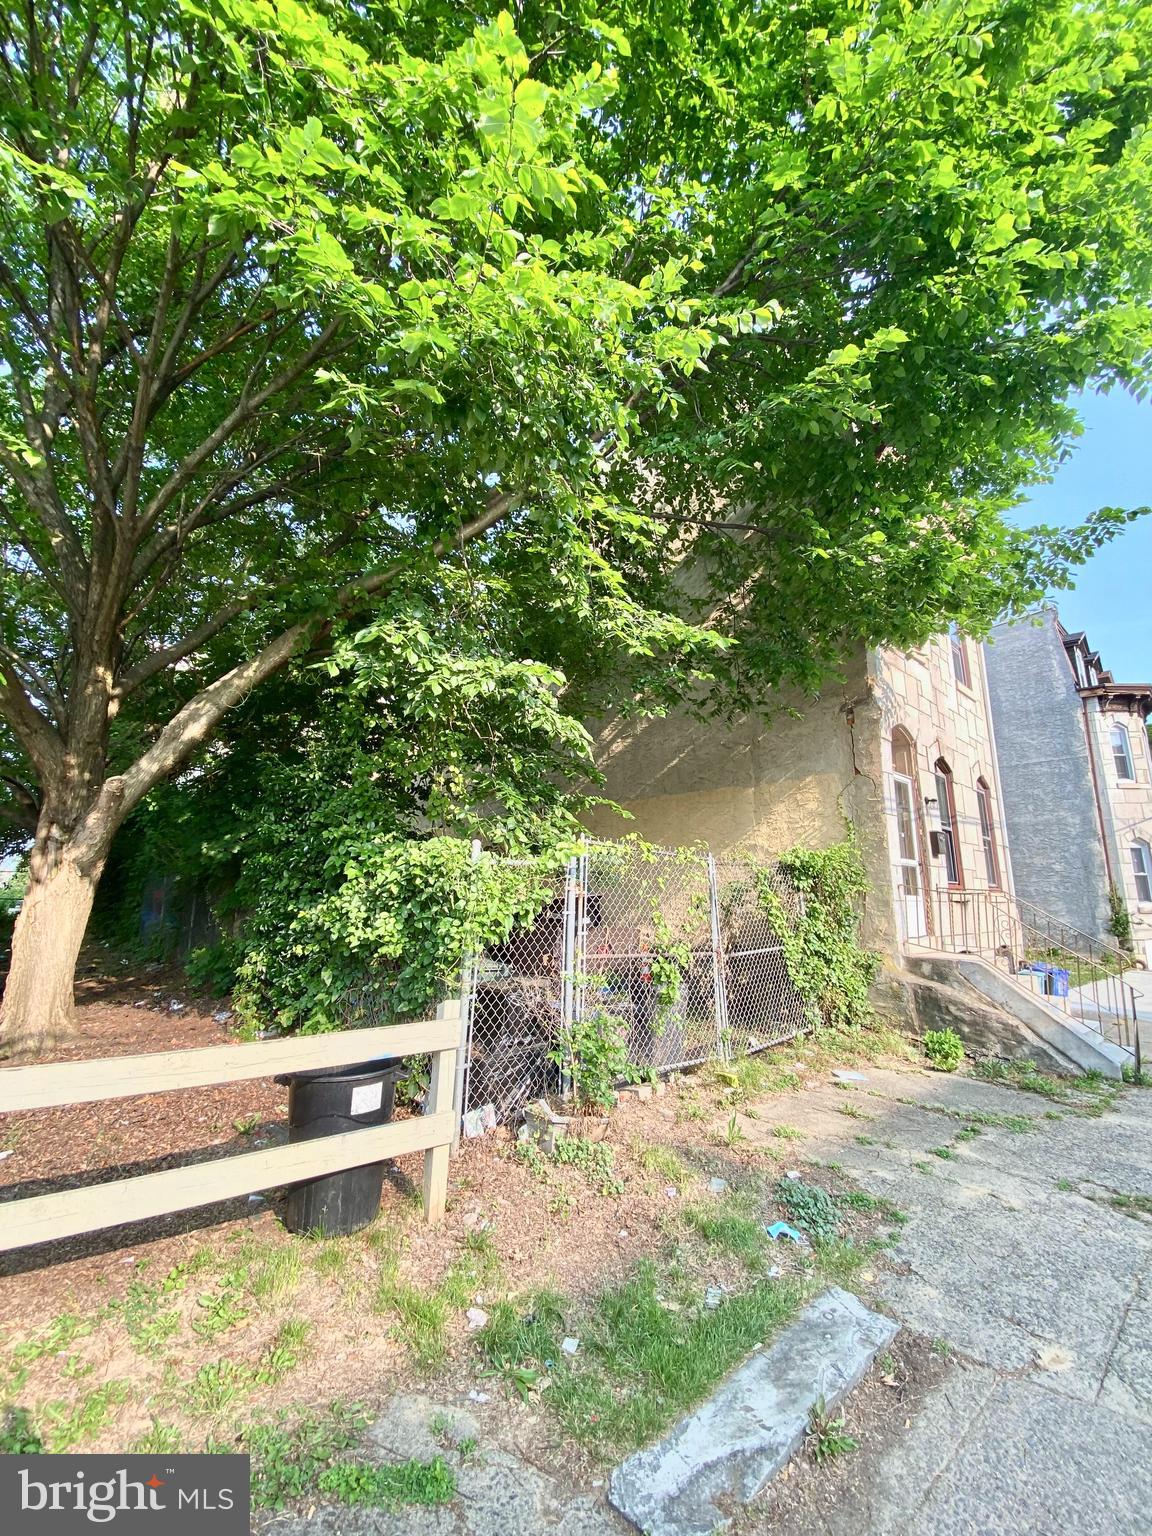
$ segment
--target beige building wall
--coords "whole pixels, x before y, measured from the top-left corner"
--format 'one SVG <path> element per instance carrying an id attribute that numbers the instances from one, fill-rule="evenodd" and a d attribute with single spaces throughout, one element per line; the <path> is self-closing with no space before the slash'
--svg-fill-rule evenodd
<path id="1" fill-rule="evenodd" d="M 605 808 L 586 819 L 593 836 L 612 838 L 634 833 L 661 846 L 705 845 L 719 858 L 743 854 L 767 860 L 794 846 L 828 847 L 854 827 L 869 874 L 870 890 L 862 920 L 866 943 L 894 954 L 900 947 L 905 904 L 900 894 L 904 874 L 898 863 L 891 732 L 900 725 L 915 742 L 923 888 L 943 887 L 942 860 L 929 857 L 929 801 L 936 796 L 934 764 L 942 757 L 952 770 L 957 813 L 957 836 L 964 881 L 969 888 L 986 888 L 985 855 L 975 788 L 982 777 L 990 787 L 1002 885 L 1009 887 L 1011 877 L 1003 841 L 981 649 L 968 642 L 971 686 L 959 684 L 953 674 L 950 643 L 946 636 L 911 654 L 859 651 L 845 666 L 842 678 L 814 699 L 784 694 L 773 717 L 748 716 L 732 724 L 694 721 L 684 716 L 605 723 L 596 734 L 597 759 L 607 778 L 605 794 L 630 814 L 630 821 Z"/>
<path id="2" fill-rule="evenodd" d="M 1152 762 L 1144 720 L 1140 708 L 1133 702 L 1115 698 L 1089 699 L 1085 712 L 1102 803 L 1105 809 L 1105 829 L 1113 868 L 1112 879 L 1125 898 L 1131 920 L 1133 941 L 1138 953 L 1152 966 L 1152 902 L 1140 898 L 1132 852 L 1139 843 L 1152 850 Z M 1120 773 L 1113 748 L 1112 727 L 1119 724 L 1126 728 L 1133 773 L 1131 778 Z"/>

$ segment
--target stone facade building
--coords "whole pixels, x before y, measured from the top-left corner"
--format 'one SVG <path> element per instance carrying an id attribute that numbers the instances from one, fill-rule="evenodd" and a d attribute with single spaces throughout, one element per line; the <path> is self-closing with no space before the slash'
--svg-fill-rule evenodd
<path id="1" fill-rule="evenodd" d="M 909 653 L 861 649 L 846 663 L 841 680 L 814 700 L 782 696 L 776 718 L 747 717 L 733 726 L 696 722 L 686 717 L 608 724 L 598 735 L 598 760 L 607 777 L 606 793 L 635 818 L 627 824 L 607 810 L 592 816 L 590 831 L 609 838 L 631 831 L 667 847 L 703 842 L 716 854 L 747 853 L 766 860 L 792 846 L 827 847 L 854 829 L 867 867 L 870 889 L 863 920 L 864 941 L 894 956 L 914 940 L 930 941 L 957 891 L 1012 890 L 1012 869 L 1003 833 L 1000 790 L 982 647 L 952 633 Z"/>
<path id="2" fill-rule="evenodd" d="M 987 651 L 988 684 L 1000 759 L 1006 821 L 1019 897 L 1094 938 L 1112 939 L 1111 891 L 1117 893 L 1128 910 L 1136 953 L 1152 965 L 1152 761 L 1145 724 L 1152 709 L 1152 686 L 1116 683 L 1084 635 L 1067 633 L 1051 607 L 1032 620 L 997 627 Z"/>

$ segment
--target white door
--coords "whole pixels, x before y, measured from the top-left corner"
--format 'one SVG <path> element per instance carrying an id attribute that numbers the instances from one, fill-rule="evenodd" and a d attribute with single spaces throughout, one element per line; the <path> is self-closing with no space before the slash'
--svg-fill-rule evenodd
<path id="1" fill-rule="evenodd" d="M 924 896 L 921 872 L 920 845 L 914 784 L 905 776 L 897 774 L 894 778 L 897 848 L 896 870 L 896 908 L 902 941 L 906 942 L 926 936 L 927 928 Z"/>

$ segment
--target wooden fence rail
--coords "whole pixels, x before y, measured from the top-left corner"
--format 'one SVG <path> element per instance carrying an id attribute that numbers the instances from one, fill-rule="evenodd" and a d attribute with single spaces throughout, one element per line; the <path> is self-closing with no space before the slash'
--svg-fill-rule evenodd
<path id="1" fill-rule="evenodd" d="M 427 1053 L 432 1055 L 431 1079 L 424 1114 L 407 1120 L 61 1192 L 0 1202 L 0 1250 L 14 1249 L 183 1210 L 424 1150 L 423 1204 L 426 1221 L 435 1222 L 443 1216 L 453 1124 L 452 1089 L 461 1037 L 461 1004 L 456 1000 L 441 1005 L 434 1019 L 416 1023 L 238 1045 L 0 1069 L 0 1113 L 107 1100 Z"/>

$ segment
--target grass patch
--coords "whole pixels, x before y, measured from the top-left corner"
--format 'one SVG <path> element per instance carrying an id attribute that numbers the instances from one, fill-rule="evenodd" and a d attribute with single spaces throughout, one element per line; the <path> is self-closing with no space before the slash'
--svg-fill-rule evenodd
<path id="1" fill-rule="evenodd" d="M 365 1464 L 346 1455 L 355 1449 L 369 1418 L 359 1407 L 334 1404 L 324 1413 L 307 1416 L 290 1425 L 284 1420 L 248 1428 L 243 1443 L 252 1458 L 252 1494 L 254 1508 L 282 1509 L 289 1503 L 319 1494 L 347 1506 L 370 1506 L 393 1510 L 406 1506 L 434 1506 L 448 1503 L 456 1494 L 456 1477 L 440 1456 L 428 1462 L 414 1460 L 396 1465 Z"/>
<path id="2" fill-rule="evenodd" d="M 851 1191 L 838 1197 L 838 1202 L 841 1208 L 877 1214 L 893 1224 L 902 1225 L 908 1221 L 908 1215 L 886 1197 L 872 1195 L 865 1191 Z"/>
<path id="3" fill-rule="evenodd" d="M 562 1302 L 553 1292 L 536 1296 L 524 1313 L 508 1302 L 499 1303 L 479 1340 L 493 1372 L 519 1384 L 528 1372 L 536 1381 L 548 1378 L 547 1402 L 569 1436 L 613 1455 L 651 1440 L 673 1419 L 700 1400 L 718 1380 L 790 1317 L 808 1293 L 803 1281 L 789 1279 L 758 1281 L 742 1294 L 725 1297 L 715 1310 L 673 1311 L 664 1305 L 659 1274 L 652 1263 L 644 1262 L 630 1281 L 603 1294 L 582 1327 L 581 1357 L 568 1364 L 558 1349 L 563 1332 Z"/>
<path id="4" fill-rule="evenodd" d="M 679 1156 L 670 1148 L 658 1145 L 648 1145 L 636 1141 L 633 1145 L 633 1151 L 642 1167 L 647 1171 L 680 1189 L 690 1181 L 692 1174 Z"/>
<path id="5" fill-rule="evenodd" d="M 770 1134 L 777 1139 L 790 1140 L 806 1139 L 806 1134 L 798 1128 L 788 1124 L 779 1124 L 772 1127 Z"/>
<path id="6" fill-rule="evenodd" d="M 92 1438 L 106 1427 L 116 1408 L 131 1396 L 128 1382 L 112 1380 L 84 1394 L 74 1403 L 50 1401 L 43 1404 L 37 1414 L 37 1428 L 43 1442 L 43 1450 L 49 1453 L 63 1453 Z"/>
<path id="7" fill-rule="evenodd" d="M 384 1255 L 373 1304 L 375 1311 L 394 1313 L 398 1335 L 419 1366 L 432 1369 L 443 1362 L 448 1353 L 448 1326 L 453 1314 L 466 1307 L 477 1289 L 492 1282 L 499 1271 L 499 1260 L 488 1232 L 479 1231 L 466 1235 L 463 1251 L 451 1265 L 437 1288 L 430 1290 L 399 1280 L 396 1271 L 396 1257 Z"/>
<path id="8" fill-rule="evenodd" d="M 870 1114 L 853 1103 L 845 1103 L 838 1106 L 838 1111 L 841 1115 L 858 1120 L 873 1120 L 877 1117 Z"/>
<path id="9" fill-rule="evenodd" d="M 754 1216 L 742 1211 L 736 1203 L 728 1201 L 705 1206 L 687 1207 L 682 1213 L 685 1223 L 709 1246 L 740 1260 L 752 1270 L 760 1270 L 763 1266 L 768 1244 L 763 1223 Z"/>

